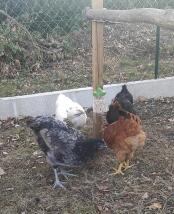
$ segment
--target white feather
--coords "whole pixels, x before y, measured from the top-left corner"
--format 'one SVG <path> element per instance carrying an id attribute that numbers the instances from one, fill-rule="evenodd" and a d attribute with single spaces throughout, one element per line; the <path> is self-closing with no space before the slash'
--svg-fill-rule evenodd
<path id="1" fill-rule="evenodd" d="M 87 119 L 87 115 L 86 115 L 85 111 L 81 105 L 73 101 L 69 98 L 62 94 L 59 94 L 56 101 L 56 116 L 55 116 L 57 120 L 59 120 L 63 121 L 67 119 L 73 124 L 75 128 L 81 127 L 85 125 Z M 81 115 L 78 115 L 79 114 Z"/>

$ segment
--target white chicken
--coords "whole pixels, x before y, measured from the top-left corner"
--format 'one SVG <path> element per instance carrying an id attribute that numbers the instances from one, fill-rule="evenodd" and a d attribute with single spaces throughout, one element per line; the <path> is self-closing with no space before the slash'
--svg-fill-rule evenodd
<path id="1" fill-rule="evenodd" d="M 69 98 L 62 94 L 59 94 L 56 101 L 56 111 L 55 116 L 56 120 L 64 121 L 65 122 L 72 125 L 76 128 L 80 128 L 84 126 L 86 124 L 87 116 L 85 112 L 85 111 L 81 105 L 73 101 Z"/>

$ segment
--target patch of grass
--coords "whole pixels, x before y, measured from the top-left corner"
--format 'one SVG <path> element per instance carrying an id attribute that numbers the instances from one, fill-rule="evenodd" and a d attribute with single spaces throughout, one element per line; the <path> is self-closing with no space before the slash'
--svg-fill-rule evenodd
<path id="1" fill-rule="evenodd" d="M 62 211 L 64 212 L 61 213 L 66 214 L 66 213 L 69 214 L 71 213 L 76 214 L 98 214 L 98 213 L 95 206 L 91 201 L 87 199 L 85 203 L 84 204 L 84 200 L 77 199 L 77 200 L 72 201 L 72 203 L 70 207 Z"/>
<path id="2" fill-rule="evenodd" d="M 10 81 L 6 80 L 2 81 L 0 83 L 0 97 L 12 96 L 17 94 L 17 91 L 16 84 Z"/>
<path id="3" fill-rule="evenodd" d="M 12 79 L 1 78 L 0 85 L 0 97 L 12 96 L 19 95 L 30 94 L 34 93 L 51 91 L 67 89 L 74 88 L 86 87 L 91 85 L 91 78 L 92 72 L 90 66 L 87 70 L 84 65 L 79 63 L 75 64 L 68 62 L 70 64 L 62 64 L 58 69 L 42 70 L 36 73 L 24 72 L 20 72 L 19 75 Z M 140 60 L 123 59 L 116 67 L 112 66 L 113 61 L 106 61 L 104 75 L 104 84 L 111 83 L 148 79 L 154 79 L 154 61 Z M 174 64 L 172 60 L 166 61 L 160 60 L 160 77 L 170 76 L 174 76 Z"/>
<path id="4" fill-rule="evenodd" d="M 63 64 L 58 65 L 57 63 L 58 67 L 45 69 L 34 73 L 25 71 L 18 73 L 20 74 L 13 79 L 9 79 L 1 77 L 0 82 L 0 97 L 20 95 L 51 91 L 60 90 L 64 89 L 77 88 L 89 86 L 91 85 L 91 73 L 88 67 L 85 66 L 86 62 L 85 63 L 85 59 L 82 59 L 81 63 L 78 61 L 74 63 L 70 60 L 65 61 Z"/>
<path id="5" fill-rule="evenodd" d="M 173 60 L 167 61 L 165 61 L 161 60 L 160 65 L 160 71 L 159 69 L 160 75 L 161 77 L 170 76 L 174 76 L 174 69 Z"/>
<path id="6" fill-rule="evenodd" d="M 92 73 L 91 69 L 85 60 L 81 64 L 80 60 L 73 64 L 73 61 L 66 61 L 57 68 L 56 69 L 50 68 L 46 70 L 41 70 L 36 73 L 31 73 L 26 71 L 18 73 L 20 74 L 13 79 L 1 78 L 0 83 L 0 97 L 20 95 L 51 91 L 91 86 L 92 78 Z M 135 60 L 131 60 L 126 58 L 120 60 L 117 64 L 109 58 L 105 60 L 104 75 L 104 83 L 116 83 L 120 82 L 140 80 L 147 79 L 154 79 L 154 61 L 145 59 Z M 173 60 L 160 60 L 160 77 L 173 76 L 174 74 L 174 65 Z"/>
<path id="7" fill-rule="evenodd" d="M 174 56 L 174 45 L 172 43 L 169 45 L 164 46 L 166 47 L 161 47 L 160 50 L 160 54 L 163 59 L 167 58 L 166 57 L 166 55 L 172 57 Z"/>
<path id="8" fill-rule="evenodd" d="M 32 156 L 33 148 L 31 148 L 25 147 L 27 148 L 21 147 L 19 145 L 19 147 L 15 152 L 10 154 L 10 156 L 18 159 L 24 159 L 22 160 L 26 159 L 26 160 Z"/>
<path id="9" fill-rule="evenodd" d="M 112 63 L 115 63 L 115 61 L 112 61 L 110 58 L 106 60 L 105 65 L 104 78 L 107 84 L 108 83 L 115 83 L 119 82 L 132 81 L 148 79 L 154 79 L 155 77 L 155 64 L 154 60 L 146 59 L 139 59 L 133 60 L 129 58 L 122 58 L 122 59 L 118 61 L 117 65 L 116 65 L 112 67 Z M 159 77 L 163 77 L 172 76 L 174 75 L 174 68 L 173 70 L 174 65 L 173 60 L 160 60 L 159 64 L 160 66 L 159 73 Z"/>
<path id="10" fill-rule="evenodd" d="M 134 60 L 133 60 L 129 58 L 122 58 L 119 64 L 120 68 L 126 68 L 138 66 L 141 62 L 142 61 Z"/>

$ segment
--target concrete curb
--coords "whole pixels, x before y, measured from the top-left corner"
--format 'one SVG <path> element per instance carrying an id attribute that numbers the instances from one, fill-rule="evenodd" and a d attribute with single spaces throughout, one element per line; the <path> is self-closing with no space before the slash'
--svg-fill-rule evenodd
<path id="1" fill-rule="evenodd" d="M 62 93 L 81 104 L 84 107 L 92 107 L 92 87 L 86 87 L 88 88 L 83 88 L 67 90 L 51 92 L 42 93 L 29 95 L 10 97 L 0 98 L 0 119 L 6 119 L 9 117 L 19 117 L 30 116 L 47 115 L 51 115 L 55 113 L 55 104 L 58 93 Z M 136 100 L 140 95 L 146 98 L 169 97 L 174 97 L 174 77 L 168 77 L 168 78 L 153 80 L 136 81 L 127 83 L 128 88 L 133 95 Z M 107 93 L 105 98 L 106 104 L 110 103 L 112 98 L 120 91 L 122 84 L 116 84 L 108 85 L 104 86 Z"/>

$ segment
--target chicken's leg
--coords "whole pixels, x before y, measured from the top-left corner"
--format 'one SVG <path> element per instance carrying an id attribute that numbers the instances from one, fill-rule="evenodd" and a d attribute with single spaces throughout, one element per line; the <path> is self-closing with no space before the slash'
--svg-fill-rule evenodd
<path id="1" fill-rule="evenodd" d="M 134 165 L 129 165 L 129 160 L 125 160 L 127 161 L 124 161 L 124 169 L 123 170 L 125 171 L 135 165 L 133 164 Z"/>
<path id="2" fill-rule="evenodd" d="M 62 183 L 64 183 L 60 181 L 58 176 L 57 169 L 53 169 L 54 171 L 55 176 L 55 180 L 53 188 L 58 188 L 59 187 L 65 189 L 66 189 L 63 185 Z"/>
<path id="3" fill-rule="evenodd" d="M 118 170 L 116 166 L 114 169 L 115 172 L 111 174 L 113 175 L 120 174 L 124 175 L 123 171 L 121 170 L 124 169 L 125 162 L 121 162 L 123 163 L 120 163 L 118 168 Z"/>

